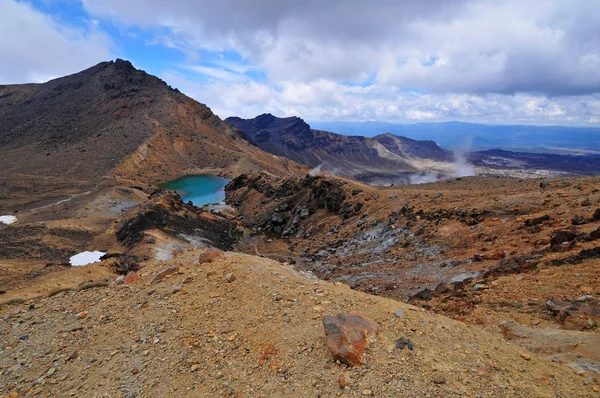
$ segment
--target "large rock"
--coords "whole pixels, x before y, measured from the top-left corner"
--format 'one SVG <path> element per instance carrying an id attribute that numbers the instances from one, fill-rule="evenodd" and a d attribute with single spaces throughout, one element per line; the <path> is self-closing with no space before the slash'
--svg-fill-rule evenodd
<path id="1" fill-rule="evenodd" d="M 337 315 L 324 317 L 323 321 L 328 347 L 336 359 L 349 366 L 358 366 L 363 364 L 363 356 L 368 345 L 375 341 L 376 337 L 380 331 L 379 326 L 373 322 L 365 318 L 358 315 L 346 314 L 337 314 Z"/>
<path id="2" fill-rule="evenodd" d="M 551 310 L 556 317 L 563 325 L 565 329 L 572 330 L 576 330 L 593 329 L 596 325 L 600 323 L 600 300 L 596 299 L 592 296 L 582 296 L 572 301 L 565 301 L 559 298 L 550 298 L 546 303 L 546 307 Z"/>

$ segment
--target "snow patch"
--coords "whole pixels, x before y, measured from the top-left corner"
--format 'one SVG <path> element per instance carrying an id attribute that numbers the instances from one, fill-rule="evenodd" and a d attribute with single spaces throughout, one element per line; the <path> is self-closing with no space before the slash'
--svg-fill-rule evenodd
<path id="1" fill-rule="evenodd" d="M 73 266 L 81 266 L 91 264 L 100 261 L 100 258 L 106 253 L 99 251 L 95 251 L 91 252 L 89 251 L 85 251 L 76 255 L 75 255 L 70 258 L 70 264 Z"/>
<path id="2" fill-rule="evenodd" d="M 0 223 L 2 223 L 8 225 L 12 224 L 16 222 L 17 222 L 17 217 L 9 215 L 4 215 L 6 216 L 0 216 Z"/>

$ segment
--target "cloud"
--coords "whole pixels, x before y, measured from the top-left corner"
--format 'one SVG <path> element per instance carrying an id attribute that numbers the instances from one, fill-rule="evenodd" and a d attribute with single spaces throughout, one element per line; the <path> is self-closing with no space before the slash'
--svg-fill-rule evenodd
<path id="1" fill-rule="evenodd" d="M 600 119 L 596 115 L 600 114 L 600 95 L 583 95 L 550 99 L 542 95 L 528 94 L 507 95 L 494 93 L 486 94 L 463 94 L 447 93 L 426 94 L 400 90 L 376 83 L 370 86 L 360 87 L 324 80 L 309 82 L 286 82 L 280 85 L 256 82 L 249 78 L 240 78 L 234 82 L 216 80 L 200 83 L 189 80 L 182 74 L 176 71 L 168 71 L 160 76 L 165 80 L 188 95 L 210 106 L 216 114 L 223 118 L 234 115 L 249 118 L 267 112 L 280 116 L 300 116 L 311 121 L 344 120 L 350 121 L 381 120 L 393 122 L 404 122 L 461 120 L 497 124 L 513 123 L 526 124 L 589 124 L 600 123 Z"/>
<path id="2" fill-rule="evenodd" d="M 0 30 L 6 38 L 0 45 L 0 55 L 16 61 L 0 65 L 0 77 L 5 81 L 35 81 L 76 71 L 110 57 L 111 40 L 100 28 L 110 25 L 111 31 L 128 32 L 137 36 L 121 48 L 135 48 L 134 64 L 149 67 L 172 85 L 213 108 L 218 115 L 251 117 L 268 111 L 281 116 L 297 115 L 309 120 L 377 120 L 401 122 L 460 120 L 494 123 L 573 124 L 600 124 L 600 31 L 597 26 L 600 2 L 593 0 L 504 0 L 379 0 L 375 2 L 336 0 L 255 0 L 224 0 L 217 2 L 205 0 L 80 0 L 90 26 L 73 29 L 25 4 L 5 0 L 0 6 Z M 112 37 L 112 41 L 125 40 L 123 35 Z M 181 58 L 161 59 L 179 53 Z"/>
<path id="3" fill-rule="evenodd" d="M 325 80 L 361 82 L 373 75 L 383 84 L 390 84 L 438 93 L 529 93 L 555 96 L 592 94 L 600 91 L 600 31 L 597 27 L 597 17 L 600 13 L 600 2 L 593 0 L 575 0 L 568 3 L 560 0 L 457 1 L 429 0 L 350 2 L 343 0 L 315 1 L 290 1 L 266 0 L 251 2 L 240 0 L 207 1 L 175 0 L 166 3 L 160 0 L 84 0 L 85 7 L 94 16 L 115 19 L 125 24 L 149 27 L 156 26 L 167 27 L 171 34 L 171 42 L 188 49 L 235 50 L 266 71 L 273 81 L 300 81 Z"/>
<path id="4" fill-rule="evenodd" d="M 76 28 L 60 24 L 50 17 L 36 10 L 28 4 L 11 0 L 0 0 L 0 59 L 0 84 L 39 82 L 77 72 L 99 62 L 109 59 L 110 55 L 111 40 L 108 36 L 98 29 L 94 23 L 90 23 L 87 29 Z"/>

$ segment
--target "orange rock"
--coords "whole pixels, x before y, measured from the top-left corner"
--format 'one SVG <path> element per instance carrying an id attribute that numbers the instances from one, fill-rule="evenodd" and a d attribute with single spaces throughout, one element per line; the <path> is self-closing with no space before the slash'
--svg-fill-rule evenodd
<path id="1" fill-rule="evenodd" d="M 380 330 L 379 326 L 373 322 L 365 318 L 358 315 L 346 314 L 337 314 L 337 315 L 324 317 L 323 321 L 328 347 L 336 359 L 349 366 L 358 366 L 363 364 L 363 356 L 369 343 L 374 341 Z"/>
<path id="2" fill-rule="evenodd" d="M 198 264 L 199 262 L 199 265 L 206 263 L 211 263 L 225 258 L 224 253 L 223 251 L 216 249 L 208 249 L 208 250 L 201 254 L 200 253 Z"/>
<path id="3" fill-rule="evenodd" d="M 124 284 L 131 284 L 136 282 L 140 280 L 142 278 L 135 272 L 129 272 L 125 277 L 123 281 Z"/>

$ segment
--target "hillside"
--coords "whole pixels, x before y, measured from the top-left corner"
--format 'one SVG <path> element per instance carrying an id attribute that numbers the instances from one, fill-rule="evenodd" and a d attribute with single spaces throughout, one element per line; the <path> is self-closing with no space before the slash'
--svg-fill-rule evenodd
<path id="1" fill-rule="evenodd" d="M 421 167 L 453 167 L 449 154 L 432 142 L 411 141 L 385 133 L 372 139 L 346 137 L 312 129 L 299 118 L 279 119 L 266 115 L 248 122 L 256 137 L 224 123 L 207 108 L 120 59 L 41 85 L 3 86 L 0 101 L 2 158 L 0 216 L 15 216 L 0 228 L 0 396 L 243 396 L 381 396 L 586 397 L 600 394 L 600 279 L 597 263 L 600 253 L 600 177 L 525 179 L 493 177 L 458 177 L 427 184 L 380 188 L 339 176 L 318 174 L 288 158 L 263 151 L 261 147 L 309 164 L 347 168 L 364 180 L 386 178 L 397 165 L 418 173 Z M 190 173 L 210 173 L 232 178 L 225 190 L 228 206 L 197 207 L 155 184 Z M 491 151 L 481 156 L 468 155 L 480 170 L 539 173 L 539 169 L 527 170 L 527 164 L 545 165 L 538 156 Z M 103 251 L 101 261 L 85 266 L 70 266 L 68 257 L 85 250 Z"/>
<path id="2" fill-rule="evenodd" d="M 177 395 L 182 397 L 215 396 L 263 397 L 368 396 L 445 397 L 449 396 L 522 397 L 593 397 L 598 387 L 583 384 L 581 378 L 565 366 L 554 363 L 477 328 L 431 314 L 412 306 L 350 290 L 346 285 L 307 279 L 273 261 L 235 253 L 226 253 L 225 258 L 208 263 L 199 262 L 202 250 L 190 250 L 168 261 L 148 265 L 127 283 L 61 292 L 52 297 L 0 308 L 1 347 L 0 390 L 9 397 L 102 396 L 152 397 Z M 325 316 L 349 312 L 358 314 L 376 323 L 381 330 L 377 338 L 368 345 L 364 366 L 350 367 L 337 363 L 328 349 L 323 324 Z M 165 278 L 157 278 L 166 267 L 175 271 Z M 409 349 L 396 342 L 402 338 L 411 343 Z"/>

